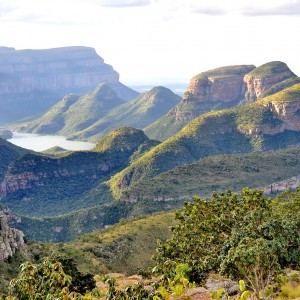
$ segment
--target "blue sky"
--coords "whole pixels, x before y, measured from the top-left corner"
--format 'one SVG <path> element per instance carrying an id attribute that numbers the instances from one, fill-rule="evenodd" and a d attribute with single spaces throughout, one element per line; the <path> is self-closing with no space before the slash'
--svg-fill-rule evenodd
<path id="1" fill-rule="evenodd" d="M 4 0 L 0 0 L 0 45 L 14 47 L 18 49 L 38 49 L 77 45 L 94 47 L 99 55 L 119 73 L 122 82 L 129 85 L 140 84 L 160 84 L 176 82 L 188 83 L 189 79 L 200 72 L 220 66 L 239 64 L 253 64 L 257 66 L 273 60 L 285 61 L 295 74 L 300 75 L 300 41 L 298 32 L 300 27 L 300 0 L 148 0 Z"/>

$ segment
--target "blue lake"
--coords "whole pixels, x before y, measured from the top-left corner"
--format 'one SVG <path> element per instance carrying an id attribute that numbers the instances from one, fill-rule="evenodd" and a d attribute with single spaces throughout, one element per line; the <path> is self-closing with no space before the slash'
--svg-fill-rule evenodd
<path id="1" fill-rule="evenodd" d="M 89 150 L 91 149 L 96 145 L 91 143 L 78 141 L 70 141 L 65 139 L 67 138 L 63 136 L 51 135 L 42 135 L 27 133 L 22 133 L 14 132 L 12 138 L 7 140 L 10 142 L 18 146 L 28 149 L 36 151 L 43 151 L 52 147 L 58 146 L 67 150 L 79 151 L 80 150 Z"/>

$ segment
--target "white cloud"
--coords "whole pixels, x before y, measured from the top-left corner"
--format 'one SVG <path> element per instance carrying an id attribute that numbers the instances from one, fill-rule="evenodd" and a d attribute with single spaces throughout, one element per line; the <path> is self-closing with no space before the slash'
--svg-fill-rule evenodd
<path id="1" fill-rule="evenodd" d="M 288 3 L 279 4 L 275 6 L 274 5 L 267 7 L 260 7 L 256 6 L 250 7 L 246 10 L 242 11 L 244 15 L 253 16 L 260 16 L 281 15 L 288 15 L 286 16 L 293 15 L 300 15 L 300 0 L 295 0 L 297 1 L 288 1 Z"/>
<path id="2" fill-rule="evenodd" d="M 300 49 L 300 40 L 295 38 L 300 27 L 300 18 L 293 17 L 299 10 L 299 0 L 166 0 L 132 1 L 92 0 L 0 0 L 0 24 L 1 28 L 0 45 L 14 47 L 18 49 L 31 48 L 48 48 L 77 45 L 94 47 L 101 56 L 121 74 L 121 79 L 126 83 L 131 83 L 151 80 L 157 82 L 182 80 L 186 82 L 193 76 L 208 69 L 231 64 L 253 64 L 258 65 L 273 60 L 280 60 L 286 62 L 296 74 L 300 74 L 300 63 L 298 56 Z"/>
<path id="3" fill-rule="evenodd" d="M 250 16 L 255 16 L 286 15 L 296 15 L 300 14 L 300 0 L 258 0 L 254 1 L 246 0 L 212 0 L 208 1 L 186 0 L 189 4 L 192 12 L 201 14 L 214 15 L 228 14 L 233 13 Z"/>
<path id="4" fill-rule="evenodd" d="M 97 1 L 97 3 L 102 6 L 111 7 L 121 7 L 121 8 L 125 7 L 144 6 L 148 5 L 152 2 L 149 0 L 101 0 Z"/>

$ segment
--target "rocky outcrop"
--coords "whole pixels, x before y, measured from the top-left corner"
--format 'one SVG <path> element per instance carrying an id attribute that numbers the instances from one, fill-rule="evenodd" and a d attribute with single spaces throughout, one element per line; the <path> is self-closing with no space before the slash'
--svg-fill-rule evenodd
<path id="1" fill-rule="evenodd" d="M 280 119 L 283 121 L 282 125 L 277 126 L 277 131 L 276 133 L 282 132 L 285 130 L 300 131 L 300 101 L 295 101 L 293 102 L 269 102 L 272 107 L 271 109 L 275 111 Z M 266 134 L 272 134 L 272 132 L 268 133 L 266 131 Z"/>
<path id="2" fill-rule="evenodd" d="M 8 226 L 6 218 L 4 214 L 0 211 L 0 261 L 4 261 L 15 253 L 17 249 L 22 249 L 25 245 L 24 240 L 24 236 L 23 232 L 17 229 L 13 229 Z"/>
<path id="3" fill-rule="evenodd" d="M 288 67 L 285 63 L 275 61 L 268 63 L 256 68 L 252 65 L 232 66 L 224 67 L 204 72 L 192 78 L 183 97 L 183 101 L 198 101 L 202 102 L 209 101 L 213 102 L 217 101 L 228 102 L 246 99 L 248 103 L 262 98 L 269 89 L 279 83 L 296 76 Z"/>
<path id="4" fill-rule="evenodd" d="M 275 182 L 262 188 L 265 194 L 280 193 L 284 191 L 291 190 L 293 190 L 299 187 L 300 187 L 300 175 L 298 176 L 294 176 L 288 179 L 277 182 Z"/>
<path id="5" fill-rule="evenodd" d="M 281 133 L 285 131 L 289 131 L 300 132 L 300 92 L 300 84 L 293 85 L 293 87 L 286 89 L 279 94 L 275 97 L 267 97 L 261 102 L 268 110 L 273 116 L 275 123 L 270 120 L 266 120 L 268 121 L 255 126 L 239 126 L 239 131 L 249 136 L 268 135 L 275 135 Z"/>
<path id="6" fill-rule="evenodd" d="M 3 182 L 1 183 L 0 190 L 0 198 L 4 198 L 5 197 L 10 193 L 14 193 L 20 190 L 28 189 L 30 188 L 34 185 L 38 185 L 42 186 L 44 184 L 40 181 L 41 177 L 40 174 L 35 174 L 32 172 L 24 172 L 24 173 L 13 175 L 9 175 L 5 177 Z"/>
<path id="7" fill-rule="evenodd" d="M 244 65 L 240 66 L 232 66 L 224 67 L 205 72 L 198 75 L 192 78 L 185 93 L 183 97 L 183 101 L 198 101 L 202 102 L 209 101 L 213 102 L 217 101 L 228 102 L 236 101 L 242 99 L 246 90 L 246 87 L 243 80 L 245 75 L 246 74 L 255 68 L 253 65 Z"/>
<path id="8" fill-rule="evenodd" d="M 276 62 L 271 62 L 263 65 L 255 69 L 251 72 L 245 75 L 244 80 L 247 87 L 246 91 L 245 98 L 247 102 L 252 102 L 262 98 L 267 91 L 272 87 L 279 83 L 296 76 L 288 67 L 285 63 L 274 61 Z"/>

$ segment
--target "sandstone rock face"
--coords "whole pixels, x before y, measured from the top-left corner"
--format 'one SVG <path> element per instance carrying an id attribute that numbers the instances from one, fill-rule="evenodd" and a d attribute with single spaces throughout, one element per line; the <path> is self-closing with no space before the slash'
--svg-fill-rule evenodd
<path id="1" fill-rule="evenodd" d="M 6 218 L 2 213 L 0 210 L 0 261 L 6 260 L 8 257 L 13 255 L 17 249 L 23 248 L 25 246 L 24 239 L 24 235 L 22 231 L 15 229 L 13 229 L 8 226 Z"/>
<path id="2" fill-rule="evenodd" d="M 48 109 L 68 93 L 83 94 L 93 89 L 102 82 L 114 85 L 123 90 L 119 82 L 119 74 L 99 56 L 93 48 L 77 46 L 79 47 L 68 47 L 40 50 L 16 50 L 13 48 L 0 47 L 0 122 L 8 122 L 40 113 Z"/>
<path id="3" fill-rule="evenodd" d="M 61 48 L 42 50 L 17 50 L 9 48 L 5 51 L 0 51 L 0 71 L 1 75 L 0 84 L 0 95 L 30 93 L 33 91 L 54 91 L 66 89 L 77 89 L 84 88 L 91 89 L 101 82 L 114 83 L 119 81 L 119 74 L 109 65 L 105 64 L 103 58 L 97 55 L 94 49 L 85 47 L 66 47 Z"/>
<path id="4" fill-rule="evenodd" d="M 198 75 L 191 79 L 186 92 L 183 98 L 184 101 L 213 101 L 211 102 L 218 101 L 229 102 L 238 100 L 242 99 L 246 89 L 243 79 L 244 79 L 244 75 L 254 69 L 255 67 L 251 65 L 246 65 L 244 66 L 232 66 L 220 68 L 210 71 L 205 72 Z"/>
<path id="5" fill-rule="evenodd" d="M 300 101 L 288 102 L 284 102 L 272 101 L 265 104 L 270 110 L 276 112 L 277 118 L 283 122 L 275 126 L 271 126 L 270 124 L 265 124 L 252 128 L 246 128 L 239 127 L 239 131 L 249 136 L 261 135 L 264 134 L 273 135 L 281 133 L 287 130 L 296 131 L 300 131 Z"/>
<path id="6" fill-rule="evenodd" d="M 278 70 L 278 73 L 273 74 L 269 74 L 265 76 L 259 75 L 253 75 L 250 73 L 249 75 L 245 75 L 244 80 L 245 83 L 247 87 L 245 97 L 247 101 L 248 102 L 252 102 L 262 98 L 263 97 L 265 92 L 269 89 L 276 84 L 292 77 L 295 76 L 289 69 L 286 65 L 280 70 Z"/>

